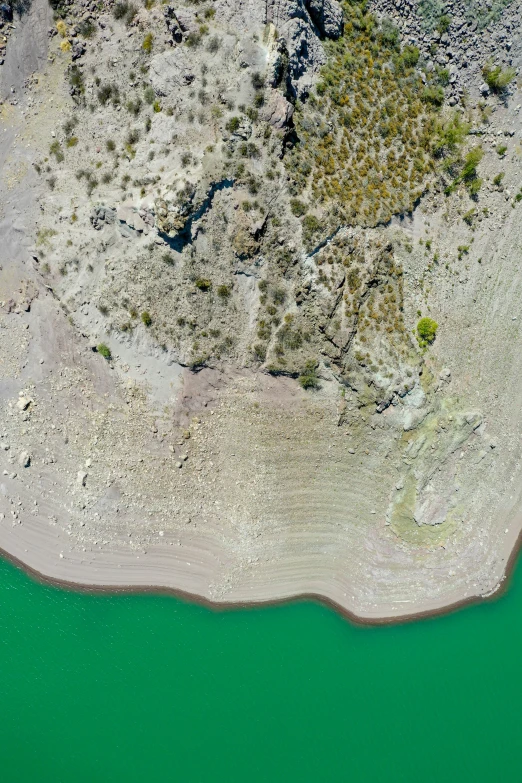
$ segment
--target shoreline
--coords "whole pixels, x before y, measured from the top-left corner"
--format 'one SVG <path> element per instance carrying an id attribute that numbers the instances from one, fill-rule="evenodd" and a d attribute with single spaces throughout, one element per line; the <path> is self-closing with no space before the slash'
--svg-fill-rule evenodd
<path id="1" fill-rule="evenodd" d="M 48 575 L 30 566 L 22 560 L 0 547 L 0 558 L 22 571 L 36 583 L 64 591 L 94 595 L 154 595 L 175 598 L 184 602 L 205 608 L 215 613 L 230 612 L 243 609 L 252 610 L 288 605 L 294 603 L 312 602 L 332 610 L 355 627 L 378 627 L 400 625 L 442 617 L 472 606 L 495 602 L 501 599 L 509 590 L 522 546 L 522 529 L 508 560 L 503 578 L 499 582 L 497 588 L 487 596 L 470 596 L 440 607 L 431 609 L 420 609 L 403 615 L 379 617 L 366 617 L 351 611 L 335 600 L 317 592 L 305 592 L 290 596 L 276 597 L 260 600 L 213 601 L 201 595 L 179 588 L 155 585 L 105 585 L 83 582 L 71 581 Z"/>

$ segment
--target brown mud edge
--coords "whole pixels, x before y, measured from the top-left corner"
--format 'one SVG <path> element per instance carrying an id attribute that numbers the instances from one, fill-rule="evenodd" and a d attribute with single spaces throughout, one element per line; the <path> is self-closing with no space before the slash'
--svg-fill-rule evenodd
<path id="1" fill-rule="evenodd" d="M 355 626 L 368 627 L 399 625 L 438 617 L 453 613 L 465 608 L 485 603 L 492 603 L 498 600 L 508 591 L 522 546 L 522 530 L 507 562 L 504 576 L 496 590 L 486 597 L 474 596 L 466 598 L 436 609 L 414 612 L 400 616 L 381 618 L 363 618 L 351 612 L 335 601 L 316 593 L 303 593 L 287 598 L 262 600 L 258 601 L 214 602 L 192 593 L 178 589 L 148 585 L 140 586 L 123 585 L 117 586 L 90 585 L 53 578 L 27 565 L 23 561 L 0 548 L 0 557 L 21 570 L 35 582 L 63 590 L 94 595 L 100 594 L 111 595 L 127 594 L 132 595 L 149 595 L 168 596 L 206 608 L 216 613 L 244 609 L 252 609 L 308 602 L 314 602 L 333 610 Z"/>

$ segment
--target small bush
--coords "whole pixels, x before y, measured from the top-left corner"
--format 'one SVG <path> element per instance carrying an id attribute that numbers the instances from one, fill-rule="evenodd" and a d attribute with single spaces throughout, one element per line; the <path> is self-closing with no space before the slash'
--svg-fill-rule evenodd
<path id="1" fill-rule="evenodd" d="M 96 26 L 93 21 L 89 20 L 84 20 L 79 23 L 77 27 L 79 34 L 83 37 L 89 39 L 93 36 L 96 30 Z"/>
<path id="2" fill-rule="evenodd" d="M 105 344 L 104 343 L 100 343 L 97 347 L 97 352 L 102 356 L 108 361 L 112 358 L 112 355 L 109 347 Z"/>
<path id="3" fill-rule="evenodd" d="M 233 133 L 237 131 L 239 129 L 241 121 L 239 117 L 235 116 L 234 116 L 226 123 L 226 127 L 225 125 L 227 131 Z"/>
<path id="4" fill-rule="evenodd" d="M 509 67 L 503 70 L 500 66 L 494 67 L 493 68 L 488 64 L 484 66 L 482 71 L 485 81 L 492 91 L 499 93 L 503 92 L 515 77 L 516 73 L 515 68 Z"/>
<path id="5" fill-rule="evenodd" d="M 263 89 L 265 85 L 265 81 L 263 76 L 258 72 L 254 72 L 251 77 L 252 85 L 255 90 L 259 90 Z"/>
<path id="6" fill-rule="evenodd" d="M 503 157 L 507 151 L 508 147 L 506 146 L 508 145 L 500 144 L 496 146 L 496 151 L 499 156 L 499 157 Z"/>
<path id="7" fill-rule="evenodd" d="M 171 252 L 164 252 L 162 256 L 162 260 L 168 265 L 173 266 L 175 265 L 175 260 Z"/>
<path id="8" fill-rule="evenodd" d="M 201 40 L 201 34 L 197 33 L 193 31 L 193 32 L 189 33 L 189 34 L 186 39 L 186 43 L 190 48 L 194 48 L 198 46 L 200 44 Z"/>
<path id="9" fill-rule="evenodd" d="M 132 145 L 136 144 L 139 140 L 140 136 L 138 129 L 134 128 L 133 128 L 129 130 L 129 131 L 126 138 L 126 142 L 128 145 Z"/>
<path id="10" fill-rule="evenodd" d="M 231 293 L 231 290 L 229 286 L 222 284 L 217 287 L 217 293 L 220 298 L 224 299 L 228 299 Z"/>
<path id="11" fill-rule="evenodd" d="M 439 18 L 437 25 L 437 30 L 443 35 L 449 28 L 451 24 L 451 17 L 445 14 Z"/>
<path id="12" fill-rule="evenodd" d="M 149 327 L 152 323 L 152 318 L 149 312 L 144 310 L 141 314 L 141 319 L 143 323 L 146 327 Z"/>
<path id="13" fill-rule="evenodd" d="M 291 211 L 294 215 L 298 217 L 302 217 L 306 213 L 307 209 L 306 204 L 296 198 L 292 198 L 290 202 Z"/>
<path id="14" fill-rule="evenodd" d="M 482 147 L 478 146 L 471 149 L 466 155 L 464 165 L 462 172 L 462 179 L 468 182 L 476 178 L 477 175 L 476 168 L 479 163 L 482 159 L 484 154 Z"/>
<path id="15" fill-rule="evenodd" d="M 429 317 L 425 317 L 420 319 L 417 325 L 417 332 L 419 344 L 422 348 L 433 343 L 435 339 L 438 327 L 438 323 Z"/>
<path id="16" fill-rule="evenodd" d="M 440 107 L 443 103 L 444 99 L 444 89 L 440 86 L 429 86 L 424 89 L 421 95 L 421 99 L 424 103 L 428 103 L 436 107 Z"/>
<path id="17" fill-rule="evenodd" d="M 78 138 L 73 136 L 74 137 L 71 137 L 67 138 L 66 142 L 66 146 L 70 148 L 76 146 L 78 142 Z"/>
<path id="18" fill-rule="evenodd" d="M 148 54 L 152 51 L 154 37 L 152 33 L 150 32 L 145 35 L 145 36 L 142 43 L 142 50 Z"/>
<path id="19" fill-rule="evenodd" d="M 311 361 L 307 361 L 303 370 L 299 376 L 298 380 L 303 389 L 315 389 L 319 388 L 319 383 L 317 375 L 317 366 L 315 362 Z"/>
<path id="20" fill-rule="evenodd" d="M 115 150 L 116 146 L 114 140 L 110 139 L 106 141 L 106 148 L 108 152 L 112 152 Z"/>
<path id="21" fill-rule="evenodd" d="M 211 289 L 212 285 L 211 281 L 205 278 L 198 278 L 195 282 L 196 287 L 200 290 L 204 292 L 208 292 Z"/>
<path id="22" fill-rule="evenodd" d="M 77 89 L 80 93 L 84 93 L 84 83 L 82 71 L 75 65 L 71 67 L 69 74 L 69 82 L 71 86 Z"/>

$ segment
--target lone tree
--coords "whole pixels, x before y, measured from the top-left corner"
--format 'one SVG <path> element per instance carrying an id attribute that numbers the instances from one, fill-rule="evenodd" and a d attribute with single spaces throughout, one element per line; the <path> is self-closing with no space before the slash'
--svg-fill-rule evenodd
<path id="1" fill-rule="evenodd" d="M 435 339 L 438 326 L 437 322 L 428 317 L 424 317 L 418 322 L 417 327 L 418 341 L 420 346 L 423 347 L 433 343 Z"/>

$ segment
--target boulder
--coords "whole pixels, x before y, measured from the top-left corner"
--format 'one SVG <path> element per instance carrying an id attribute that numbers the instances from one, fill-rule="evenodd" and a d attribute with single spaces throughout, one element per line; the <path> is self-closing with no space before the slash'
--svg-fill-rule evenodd
<path id="1" fill-rule="evenodd" d="M 271 90 L 262 111 L 262 118 L 272 126 L 275 130 L 283 130 L 287 129 L 291 126 L 294 109 L 293 105 L 277 90 Z"/>
<path id="2" fill-rule="evenodd" d="M 179 89 L 192 83 L 195 77 L 191 71 L 189 65 L 189 61 L 185 50 L 181 47 L 177 47 L 169 51 L 163 52 L 152 59 L 150 67 L 150 78 L 152 86 L 157 94 L 165 97 Z"/>

